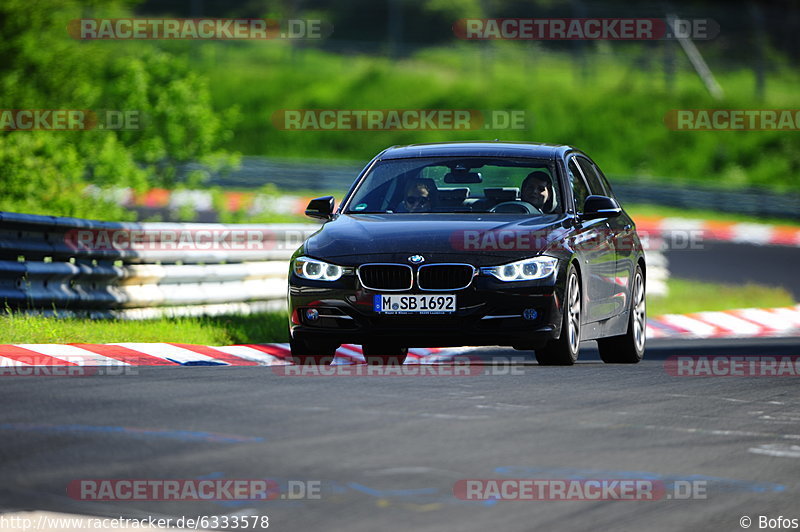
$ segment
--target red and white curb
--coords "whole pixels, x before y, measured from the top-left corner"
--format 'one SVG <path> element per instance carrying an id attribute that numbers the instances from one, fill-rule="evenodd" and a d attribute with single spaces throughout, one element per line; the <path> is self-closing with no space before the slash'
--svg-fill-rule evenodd
<path id="1" fill-rule="evenodd" d="M 172 343 L 138 343 L 92 344 L 71 344 L 0 344 L 0 367 L 29 366 L 195 366 L 230 365 L 235 366 L 284 365 L 293 364 L 288 344 L 253 344 L 226 346 L 212 346 Z M 647 336 L 652 339 L 665 338 L 686 339 L 776 337 L 800 336 L 800 305 L 792 307 L 764 309 L 757 308 L 695 313 L 682 315 L 670 314 L 648 319 Z M 411 348 L 405 364 L 428 364 L 446 362 L 458 355 L 473 350 L 467 347 L 446 349 L 432 348 Z M 364 359 L 360 346 L 346 343 L 337 350 L 334 364 L 363 363 Z"/>
<path id="2" fill-rule="evenodd" d="M 224 346 L 211 346 L 170 343 L 119 343 L 108 344 L 0 344 L 0 367 L 27 366 L 202 366 L 231 365 L 235 366 L 282 365 L 293 364 L 288 344 L 255 344 Z M 428 364 L 448 361 L 466 349 L 411 348 L 405 364 Z M 365 362 L 360 345 L 345 344 L 337 350 L 333 364 L 349 364 Z"/>
<path id="3" fill-rule="evenodd" d="M 639 216 L 634 218 L 639 235 L 665 236 L 670 234 L 701 235 L 705 240 L 760 245 L 800 246 L 800 231 L 797 227 L 750 223 L 724 222 L 711 220 L 659 217 L 645 217 Z"/>
<path id="4" fill-rule="evenodd" d="M 702 312 L 687 314 L 668 314 L 649 319 L 647 326 L 647 338 L 740 338 L 800 336 L 800 305 L 792 307 L 765 309 L 754 308 L 719 311 Z"/>

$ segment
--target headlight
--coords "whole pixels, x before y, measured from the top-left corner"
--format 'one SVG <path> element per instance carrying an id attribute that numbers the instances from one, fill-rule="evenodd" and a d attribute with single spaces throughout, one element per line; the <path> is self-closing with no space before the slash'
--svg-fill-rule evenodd
<path id="1" fill-rule="evenodd" d="M 342 267 L 340 266 L 305 257 L 298 257 L 293 262 L 292 268 L 295 274 L 299 277 L 310 280 L 335 281 L 342 277 L 344 272 Z"/>
<path id="2" fill-rule="evenodd" d="M 546 278 L 554 272 L 558 263 L 558 259 L 546 256 L 541 256 L 514 262 L 503 265 L 490 267 L 481 268 L 481 273 L 491 275 L 502 281 L 522 281 Z"/>

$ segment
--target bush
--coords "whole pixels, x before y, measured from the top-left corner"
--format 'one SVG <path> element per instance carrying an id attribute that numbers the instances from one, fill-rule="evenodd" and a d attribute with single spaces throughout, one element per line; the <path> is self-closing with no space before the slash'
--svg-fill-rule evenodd
<path id="1" fill-rule="evenodd" d="M 35 2 L 7 0 L 0 4 L 0 88 L 7 106 L 12 109 L 42 109 L 131 110 L 139 113 L 141 128 L 129 131 L 93 130 L 77 131 L 9 131 L 0 136 L 0 190 L 0 209 L 58 215 L 68 215 L 104 219 L 130 219 L 131 215 L 111 204 L 85 199 L 83 192 L 86 185 L 131 187 L 139 191 L 154 186 L 172 187 L 175 183 L 177 167 L 184 162 L 198 161 L 215 166 L 236 163 L 220 146 L 231 136 L 231 125 L 236 116 L 236 110 L 213 111 L 207 82 L 189 69 L 186 60 L 169 53 L 146 41 L 77 41 L 68 36 L 66 27 L 71 18 L 129 17 L 122 3 L 110 2 L 42 0 Z"/>

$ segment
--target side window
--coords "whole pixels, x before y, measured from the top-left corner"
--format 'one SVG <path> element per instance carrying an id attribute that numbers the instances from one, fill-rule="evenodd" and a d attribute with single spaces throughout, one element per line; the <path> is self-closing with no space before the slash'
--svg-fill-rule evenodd
<path id="1" fill-rule="evenodd" d="M 595 164 L 594 167 L 598 174 L 606 190 L 608 196 L 617 199 L 610 184 L 600 168 Z"/>
<path id="2" fill-rule="evenodd" d="M 577 160 L 582 170 L 590 189 L 591 193 L 597 195 L 608 195 L 608 192 L 601 181 L 595 166 L 590 161 L 583 157 L 576 157 Z"/>
<path id="3" fill-rule="evenodd" d="M 585 184 L 577 165 L 574 157 L 569 160 L 568 167 L 569 178 L 575 202 L 576 212 L 582 212 L 585 199 L 591 194 Z"/>

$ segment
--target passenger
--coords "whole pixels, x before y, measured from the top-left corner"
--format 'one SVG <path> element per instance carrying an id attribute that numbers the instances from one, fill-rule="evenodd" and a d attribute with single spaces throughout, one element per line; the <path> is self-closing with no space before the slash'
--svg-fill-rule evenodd
<path id="1" fill-rule="evenodd" d="M 521 190 L 521 200 L 529 203 L 544 213 L 549 213 L 553 207 L 553 195 L 551 185 L 551 180 L 548 174 L 542 171 L 534 171 L 529 174 L 522 183 Z"/>

